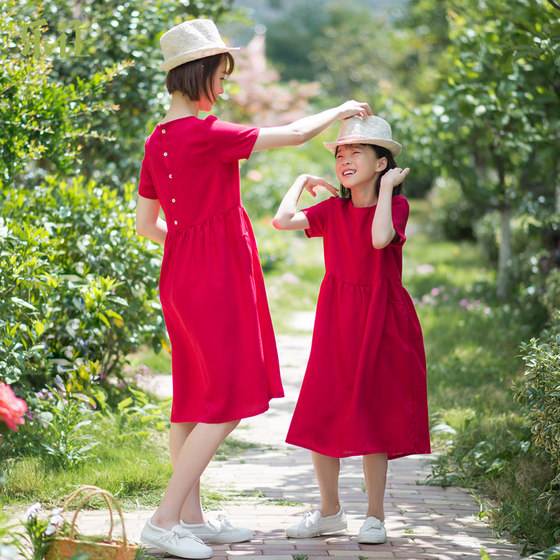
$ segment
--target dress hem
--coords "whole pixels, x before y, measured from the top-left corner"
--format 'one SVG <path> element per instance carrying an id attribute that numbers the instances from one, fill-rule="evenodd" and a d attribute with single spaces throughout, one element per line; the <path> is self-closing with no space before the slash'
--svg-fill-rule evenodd
<path id="1" fill-rule="evenodd" d="M 214 424 L 218 424 L 230 422 L 238 420 L 242 420 L 246 418 L 254 417 L 267 411 L 271 407 L 267 402 L 266 407 L 258 409 L 253 412 L 248 412 L 241 416 L 237 415 L 233 417 L 226 417 L 223 419 L 212 420 L 206 419 L 192 419 L 178 420 L 170 419 L 171 423 L 197 423 Z M 285 396 L 283 392 L 278 394 L 274 394 L 269 397 L 269 399 L 278 398 L 282 398 Z"/>
<path id="2" fill-rule="evenodd" d="M 368 449 L 364 451 L 360 451 L 345 453 L 339 453 L 333 454 L 333 452 L 324 450 L 312 445 L 302 443 L 298 443 L 295 439 L 290 438 L 286 438 L 286 443 L 307 449 L 309 450 L 329 457 L 342 458 L 382 453 L 387 453 L 388 457 L 388 460 L 392 460 L 410 455 L 416 455 L 431 454 L 431 447 L 426 448 L 414 449 L 404 451 L 389 451 L 381 449 Z"/>

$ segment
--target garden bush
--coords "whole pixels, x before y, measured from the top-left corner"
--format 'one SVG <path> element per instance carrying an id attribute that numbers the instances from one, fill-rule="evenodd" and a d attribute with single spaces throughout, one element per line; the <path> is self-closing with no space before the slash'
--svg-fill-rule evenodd
<path id="1" fill-rule="evenodd" d="M 524 375 L 522 381 L 516 388 L 516 395 L 519 401 L 526 406 L 529 419 L 533 443 L 548 454 L 554 473 L 554 478 L 551 482 L 548 490 L 542 497 L 547 497 L 551 506 L 560 505 L 560 418 L 559 414 L 560 406 L 560 315 L 557 311 L 555 318 L 555 322 L 551 328 L 543 332 L 540 338 L 532 338 L 529 343 L 521 344 L 521 352 L 525 367 Z"/>
<path id="2" fill-rule="evenodd" d="M 133 185 L 126 185 L 122 196 L 113 189 L 76 179 L 65 182 L 49 179 L 34 189 L 4 188 L 2 197 L 3 215 L 0 239 L 0 332 L 0 366 L 4 380 L 24 391 L 35 391 L 51 384 L 57 373 L 64 381 L 85 367 L 89 373 L 89 383 L 102 381 L 112 374 L 118 374 L 128 355 L 142 343 L 149 342 L 158 350 L 166 333 L 157 294 L 160 257 L 153 244 L 145 242 L 135 232 L 134 217 L 135 203 Z"/>

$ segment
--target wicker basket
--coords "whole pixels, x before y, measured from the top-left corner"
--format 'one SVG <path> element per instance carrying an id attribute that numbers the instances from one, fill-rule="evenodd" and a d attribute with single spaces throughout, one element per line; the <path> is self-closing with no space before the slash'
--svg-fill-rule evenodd
<path id="1" fill-rule="evenodd" d="M 80 500 L 75 511 L 71 523 L 69 537 L 55 537 L 45 555 L 45 560 L 58 560 L 69 559 L 76 553 L 87 553 L 90 560 L 133 560 L 135 556 L 138 546 L 127 542 L 125 530 L 123 513 L 117 501 L 111 493 L 94 486 L 84 486 L 68 496 L 65 501 L 65 509 L 75 501 Z M 108 506 L 110 517 L 110 528 L 108 538 L 103 542 L 92 542 L 85 540 L 81 540 L 76 528 L 77 516 L 87 502 L 96 495 L 102 496 Z M 116 510 L 121 520 L 123 541 L 113 540 L 114 516 L 114 510 Z"/>

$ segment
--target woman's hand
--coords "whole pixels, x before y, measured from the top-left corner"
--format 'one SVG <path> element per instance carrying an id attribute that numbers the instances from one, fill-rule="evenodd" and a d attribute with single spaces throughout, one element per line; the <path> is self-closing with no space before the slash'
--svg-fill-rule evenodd
<path id="1" fill-rule="evenodd" d="M 373 115 L 373 113 L 371 109 L 367 103 L 364 103 L 353 100 L 349 100 L 344 103 L 338 107 L 339 113 L 338 120 L 343 120 L 348 118 L 357 116 L 362 118 Z"/>
<path id="2" fill-rule="evenodd" d="M 391 189 L 396 186 L 402 183 L 408 174 L 410 170 L 409 168 L 402 169 L 398 167 L 388 170 L 382 177 L 380 187 L 391 187 Z"/>
<path id="3" fill-rule="evenodd" d="M 311 175 L 305 174 L 300 177 L 303 179 L 304 183 L 303 185 L 305 190 L 311 194 L 311 196 L 316 197 L 317 192 L 317 188 L 323 187 L 329 191 L 332 195 L 338 196 L 338 189 L 329 183 L 323 178 Z"/>

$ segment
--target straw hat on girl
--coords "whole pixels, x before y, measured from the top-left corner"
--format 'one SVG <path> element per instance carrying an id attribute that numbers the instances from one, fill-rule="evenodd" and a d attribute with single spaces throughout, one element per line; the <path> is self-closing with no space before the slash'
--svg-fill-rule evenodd
<path id="1" fill-rule="evenodd" d="M 368 116 L 364 118 L 358 117 L 349 118 L 343 121 L 339 133 L 338 138 L 336 142 L 325 142 L 324 144 L 327 149 L 333 153 L 336 153 L 336 149 L 339 145 L 348 144 L 373 144 L 387 148 L 395 158 L 399 155 L 402 149 L 402 145 L 392 139 L 392 132 L 389 123 L 383 119 L 377 116 Z"/>
<path id="2" fill-rule="evenodd" d="M 164 64 L 160 67 L 164 70 L 168 71 L 182 64 L 217 54 L 239 50 L 239 48 L 229 47 L 224 43 L 214 22 L 208 19 L 196 19 L 184 22 L 172 28 L 161 36 L 160 43 L 164 57 Z"/>

